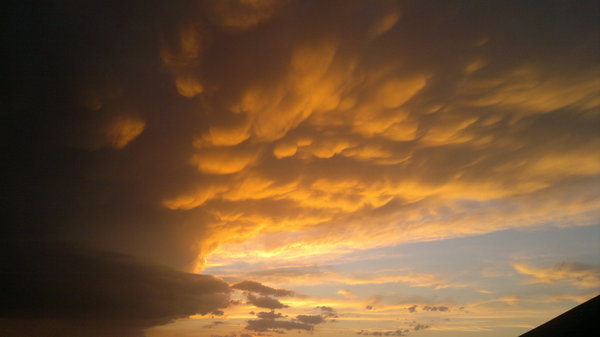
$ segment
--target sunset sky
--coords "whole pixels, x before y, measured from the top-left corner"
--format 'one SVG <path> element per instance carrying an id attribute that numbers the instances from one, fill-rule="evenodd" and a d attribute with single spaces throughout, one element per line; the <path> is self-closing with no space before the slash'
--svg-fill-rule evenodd
<path id="1" fill-rule="evenodd" d="M 306 335 L 330 337 L 366 336 L 461 337 L 517 336 L 600 293 L 600 26 L 599 1 L 385 0 L 148 0 L 109 1 L 83 0 L 14 0 L 4 6 L 0 135 L 2 147 L 0 254 L 0 336 L 9 337 L 241 337 Z"/>

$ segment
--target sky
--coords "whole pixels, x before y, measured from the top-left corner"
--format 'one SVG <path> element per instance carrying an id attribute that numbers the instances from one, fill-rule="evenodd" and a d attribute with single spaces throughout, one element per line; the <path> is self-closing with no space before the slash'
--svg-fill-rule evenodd
<path id="1" fill-rule="evenodd" d="M 8 337 L 48 336 L 83 337 L 241 337 L 305 335 L 331 337 L 364 336 L 517 336 L 600 294 L 600 49 L 599 2 L 590 0 L 571 1 L 203 0 L 159 1 L 23 0 L 6 2 L 2 23 L 2 89 L 0 93 L 0 143 L 2 147 L 0 256 L 0 335 Z"/>

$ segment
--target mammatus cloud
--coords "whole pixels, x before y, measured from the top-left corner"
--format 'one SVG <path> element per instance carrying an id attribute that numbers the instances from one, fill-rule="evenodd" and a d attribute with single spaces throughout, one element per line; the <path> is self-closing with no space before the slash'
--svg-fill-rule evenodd
<path id="1" fill-rule="evenodd" d="M 275 309 L 279 309 L 289 307 L 278 300 L 267 296 L 257 297 L 251 294 L 249 294 L 247 298 L 248 299 L 248 303 L 260 308 Z"/>
<path id="2" fill-rule="evenodd" d="M 598 140 L 590 126 L 597 117 L 597 66 L 584 73 L 548 41 L 541 30 L 531 30 L 539 43 L 533 45 L 527 40 L 508 38 L 512 33 L 490 9 L 471 4 L 478 20 L 458 15 L 458 5 L 448 5 L 447 11 L 419 11 L 420 5 L 381 2 L 373 7 L 373 17 L 359 19 L 363 14 L 361 1 L 345 4 L 342 17 L 333 25 L 323 23 L 336 6 L 305 5 L 311 16 L 307 18 L 319 35 L 280 35 L 291 27 L 271 18 L 292 16 L 294 3 L 270 9 L 261 24 L 279 28 L 278 33 L 258 29 L 247 37 L 270 51 L 269 62 L 228 59 L 212 60 L 209 43 L 201 61 L 187 74 L 212 84 L 214 91 L 200 93 L 208 114 L 215 110 L 228 112 L 229 118 L 214 117 L 207 130 L 196 136 L 191 161 L 200 173 L 223 176 L 210 183 L 202 182 L 163 200 L 165 207 L 182 213 L 198 208 L 215 216 L 219 232 L 212 234 L 208 247 L 245 241 L 245 245 L 216 251 L 217 257 L 259 258 L 263 255 L 285 258 L 328 251 L 338 246 L 360 248 L 481 233 L 518 226 L 534 226 L 552 219 L 577 219 L 577 223 L 589 223 L 599 203 L 594 189 L 600 169 L 597 151 Z M 500 7 L 525 25 L 549 26 L 540 13 L 532 13 L 534 20 L 517 4 Z M 212 65 L 223 65 L 251 75 L 259 69 L 268 76 L 217 77 L 208 70 Z M 419 36 L 416 22 L 434 22 L 431 35 Z M 533 60 L 544 57 L 559 60 L 560 69 Z M 593 37 L 559 42 L 592 46 Z M 435 50 L 446 57 L 432 59 L 424 50 Z M 241 44 L 232 47 L 251 56 L 254 52 Z M 276 43 L 269 44 L 258 38 L 269 35 Z M 548 200 L 561 204 L 560 208 L 549 207 Z M 568 191 L 574 189 L 586 196 L 581 198 Z M 553 8 L 544 8 L 549 16 L 556 15 Z M 472 29 L 483 20 L 489 24 Z M 452 48 L 441 42 L 453 40 Z M 519 51 L 508 56 L 506 50 Z M 235 85 L 224 86 L 226 79 Z M 208 34 L 197 29 L 196 35 Z M 581 163 L 575 169 L 570 163 Z"/>
<path id="3" fill-rule="evenodd" d="M 596 288 L 600 287 L 600 269 L 597 267 L 583 264 L 568 262 L 561 262 L 549 267 L 538 267 L 523 263 L 514 263 L 513 266 L 519 273 L 529 276 L 534 283 L 544 283 L 567 282 L 581 287 L 592 288 Z"/>
<path id="4" fill-rule="evenodd" d="M 311 266 L 295 267 L 275 268 L 265 269 L 258 272 L 251 272 L 247 275 L 264 283 L 272 282 L 289 284 L 308 285 L 333 284 L 356 285 L 366 285 L 392 283 L 401 283 L 406 284 L 412 287 L 428 287 L 439 289 L 448 287 L 452 285 L 437 274 L 431 273 L 420 273 L 405 269 L 393 269 L 375 273 L 340 272 L 329 266 L 324 265 L 319 267 L 312 265 Z M 233 287 L 237 289 L 259 292 L 257 287 L 252 287 L 244 281 Z M 289 296 L 294 294 L 282 295 L 286 292 L 276 292 L 277 289 L 265 290 L 264 295 Z M 341 290 L 337 293 L 352 298 L 352 294 L 346 290 Z"/>
<path id="5" fill-rule="evenodd" d="M 409 329 L 398 329 L 396 330 L 390 330 L 382 331 L 378 330 L 374 331 L 368 330 L 361 330 L 355 333 L 358 335 L 373 336 L 408 336 L 408 335 L 410 331 Z"/>
<path id="6" fill-rule="evenodd" d="M 429 325 L 415 322 L 412 322 L 410 325 L 414 331 L 417 331 L 427 329 L 431 327 Z"/>
<path id="7" fill-rule="evenodd" d="M 15 216 L 33 202 L 36 216 L 62 223 L 45 229 L 65 239 L 142 256 L 180 268 L 200 271 L 208 255 L 256 259 L 271 256 L 291 258 L 341 249 L 363 248 L 484 233 L 519 226 L 533 226 L 555 221 L 560 225 L 591 223 L 598 209 L 599 142 L 596 130 L 598 106 L 596 24 L 591 18 L 593 2 L 583 2 L 566 10 L 559 6 L 528 7 L 517 2 L 466 3 L 454 2 L 433 6 L 415 2 L 375 1 L 323 2 L 315 1 L 186 1 L 161 4 L 133 3 L 127 6 L 72 6 L 60 3 L 51 5 L 57 21 L 65 23 L 53 30 L 38 20 L 44 9 L 14 16 L 37 23 L 17 37 L 45 51 L 26 58 L 11 58 L 7 77 L 15 93 L 7 103 L 6 144 L 14 161 L 7 179 L 16 191 L 19 186 L 40 186 L 25 197 L 9 200 Z M 27 86 L 22 70 L 31 64 L 39 64 L 26 74 L 44 74 L 39 86 Z M 569 27 L 569 35 L 557 34 L 555 16 Z M 108 17 L 114 24 L 112 30 L 99 30 Z M 504 19 L 507 15 L 520 24 L 518 32 Z M 65 200 L 54 207 L 41 207 L 51 200 Z M 61 218 L 73 204 L 79 210 Z M 96 50 L 81 41 L 96 41 Z M 61 50 L 71 50 L 73 57 L 64 56 Z M 61 160 L 47 160 L 46 152 Z M 30 233 L 41 233 L 32 223 Z M 44 41 L 55 41 L 51 49 Z"/>
<path id="8" fill-rule="evenodd" d="M 118 149 L 120 149 L 124 147 L 143 132 L 145 126 L 145 122 L 141 120 L 130 117 L 119 116 L 112 124 L 107 132 L 107 136 L 112 146 Z"/>
<path id="9" fill-rule="evenodd" d="M 260 332 L 267 331 L 271 331 L 275 329 L 294 330 L 314 331 L 314 325 L 299 322 L 291 321 L 282 321 L 274 320 L 260 319 L 258 320 L 249 320 L 247 325 L 245 329 Z"/>

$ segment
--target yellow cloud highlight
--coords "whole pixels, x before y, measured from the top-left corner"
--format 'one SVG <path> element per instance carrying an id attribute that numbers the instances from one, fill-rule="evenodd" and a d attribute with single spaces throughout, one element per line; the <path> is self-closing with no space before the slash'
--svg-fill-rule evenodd
<path id="1" fill-rule="evenodd" d="M 117 149 L 122 149 L 142 133 L 145 127 L 145 122 L 137 117 L 129 116 L 118 116 L 110 125 L 106 132 L 106 136 L 113 147 Z"/>

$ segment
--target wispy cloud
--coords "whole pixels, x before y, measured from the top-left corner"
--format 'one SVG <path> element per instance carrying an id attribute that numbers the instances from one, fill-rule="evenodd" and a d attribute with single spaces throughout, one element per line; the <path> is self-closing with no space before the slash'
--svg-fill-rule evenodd
<path id="1" fill-rule="evenodd" d="M 567 282 L 579 286 L 589 288 L 600 288 L 600 268 L 593 266 L 571 262 L 561 262 L 549 267 L 538 267 L 523 263 L 514 263 L 513 266 L 519 273 L 529 276 L 531 282 L 538 283 L 546 283 Z"/>

